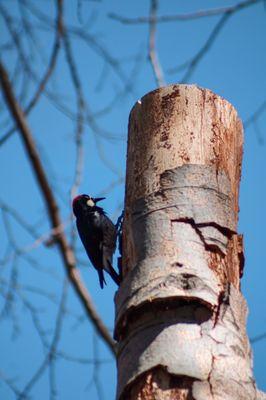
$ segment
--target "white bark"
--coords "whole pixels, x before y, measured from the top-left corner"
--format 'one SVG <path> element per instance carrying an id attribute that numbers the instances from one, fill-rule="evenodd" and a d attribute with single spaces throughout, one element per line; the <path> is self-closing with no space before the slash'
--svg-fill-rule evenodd
<path id="1" fill-rule="evenodd" d="M 233 107 L 226 101 L 210 91 L 191 85 L 173 85 L 150 93 L 135 105 L 130 115 L 128 148 L 125 217 L 123 232 L 123 282 L 116 296 L 116 324 L 115 335 L 118 340 L 118 399 L 138 399 L 251 400 L 259 399 L 253 380 L 250 349 L 245 329 L 247 308 L 240 291 L 240 279 L 243 268 L 242 236 L 237 234 L 238 209 L 238 197 L 243 141 L 242 126 Z"/>

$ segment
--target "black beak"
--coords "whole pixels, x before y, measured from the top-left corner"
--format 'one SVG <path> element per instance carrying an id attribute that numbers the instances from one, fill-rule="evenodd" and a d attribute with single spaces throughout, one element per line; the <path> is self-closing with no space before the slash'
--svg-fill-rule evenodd
<path id="1" fill-rule="evenodd" d="M 99 198 L 93 198 L 93 201 L 96 203 L 105 199 L 107 199 L 105 197 L 101 197 Z"/>

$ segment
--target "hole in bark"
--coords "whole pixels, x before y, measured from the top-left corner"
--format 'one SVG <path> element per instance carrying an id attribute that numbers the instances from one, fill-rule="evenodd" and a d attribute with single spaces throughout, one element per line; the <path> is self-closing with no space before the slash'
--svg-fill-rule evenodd
<path id="1" fill-rule="evenodd" d="M 182 268 L 184 265 L 182 263 L 178 262 L 175 262 L 171 264 L 171 267 L 175 267 Z"/>
<path id="2" fill-rule="evenodd" d="M 178 400 L 193 400 L 192 391 L 193 384 L 197 379 L 185 376 L 170 374 L 164 366 L 160 365 L 140 375 L 130 384 L 126 387 L 119 399 L 119 400 L 140 399 L 142 398 L 149 399 L 161 398 L 158 396 L 163 396 L 163 398 L 172 398 Z"/>
<path id="3" fill-rule="evenodd" d="M 165 299 L 159 299 L 143 303 L 137 307 L 132 307 L 119 322 L 115 331 L 115 339 L 119 341 L 125 338 L 129 332 L 137 331 L 140 329 L 146 329 L 152 326 L 157 326 L 159 330 L 166 326 L 183 323 L 200 325 L 213 318 L 213 309 L 207 304 L 197 299 L 189 298 L 169 297 Z"/>

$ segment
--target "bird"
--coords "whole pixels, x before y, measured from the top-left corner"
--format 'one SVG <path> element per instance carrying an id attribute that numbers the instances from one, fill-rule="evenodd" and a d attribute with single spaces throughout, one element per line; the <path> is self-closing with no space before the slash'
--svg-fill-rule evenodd
<path id="1" fill-rule="evenodd" d="M 120 284 L 120 277 L 113 267 L 112 262 L 114 253 L 116 249 L 117 230 L 113 223 L 106 214 L 103 208 L 98 206 L 97 203 L 105 199 L 104 197 L 94 198 L 86 194 L 75 196 L 72 203 L 73 212 L 76 218 L 76 224 L 80 239 L 92 264 L 98 272 L 100 287 L 103 289 L 105 282 L 104 272 L 105 270 L 119 287 Z"/>

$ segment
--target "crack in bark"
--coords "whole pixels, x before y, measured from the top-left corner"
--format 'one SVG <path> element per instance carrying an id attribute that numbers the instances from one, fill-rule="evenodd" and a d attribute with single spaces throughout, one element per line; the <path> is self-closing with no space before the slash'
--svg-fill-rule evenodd
<path id="1" fill-rule="evenodd" d="M 211 395 L 213 399 L 215 398 L 214 395 L 213 386 L 211 382 L 211 376 L 215 360 L 215 358 L 212 354 L 212 359 L 210 371 L 208 375 L 207 380 L 209 384 L 210 390 Z"/>
<path id="2" fill-rule="evenodd" d="M 234 234 L 238 233 L 234 231 L 227 227 L 222 226 L 216 223 L 217 222 L 212 222 L 196 223 L 197 222 L 193 219 L 195 218 L 186 217 L 182 217 L 184 218 L 173 219 L 172 218 L 171 223 L 175 222 L 186 223 L 191 225 L 201 240 L 205 248 L 205 250 L 217 253 L 222 257 L 224 258 L 226 255 L 220 248 L 218 245 L 212 244 L 207 243 L 207 242 L 200 228 L 211 227 L 215 228 L 216 229 L 226 237 L 230 240 Z"/>
<path id="3" fill-rule="evenodd" d="M 218 304 L 216 310 L 214 323 L 213 328 L 217 325 L 219 318 L 220 320 L 221 313 L 221 309 L 223 305 L 229 306 L 230 288 L 230 284 L 227 284 L 225 290 L 221 291 L 218 298 Z M 225 311 L 223 314 L 224 315 Z"/>

